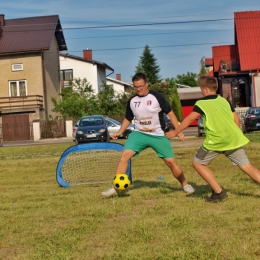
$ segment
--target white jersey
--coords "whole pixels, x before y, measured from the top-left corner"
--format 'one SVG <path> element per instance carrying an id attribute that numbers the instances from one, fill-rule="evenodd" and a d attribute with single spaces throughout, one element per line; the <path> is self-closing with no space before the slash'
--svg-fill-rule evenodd
<path id="1" fill-rule="evenodd" d="M 167 114 L 172 110 L 169 104 L 162 94 L 152 90 L 149 90 L 149 93 L 145 96 L 141 96 L 135 95 L 128 101 L 126 113 L 126 119 L 131 122 L 134 118 L 135 127 L 135 131 L 139 131 L 148 134 L 152 135 L 163 136 L 164 134 L 165 123 L 164 122 L 163 113 Z"/>

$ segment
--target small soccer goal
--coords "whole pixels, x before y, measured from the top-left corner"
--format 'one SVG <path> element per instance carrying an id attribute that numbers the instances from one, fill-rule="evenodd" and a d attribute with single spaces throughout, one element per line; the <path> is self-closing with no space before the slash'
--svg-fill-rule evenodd
<path id="1" fill-rule="evenodd" d="M 56 178 L 59 185 L 63 187 L 67 187 L 84 184 L 96 184 L 112 182 L 114 177 L 116 168 L 118 163 L 120 159 L 121 153 L 123 149 L 123 145 L 118 143 L 108 142 L 96 142 L 92 143 L 88 143 L 73 146 L 69 148 L 62 154 L 57 166 L 56 173 Z M 129 160 L 126 174 L 128 175 L 131 182 L 132 182 L 131 169 L 131 160 Z"/>

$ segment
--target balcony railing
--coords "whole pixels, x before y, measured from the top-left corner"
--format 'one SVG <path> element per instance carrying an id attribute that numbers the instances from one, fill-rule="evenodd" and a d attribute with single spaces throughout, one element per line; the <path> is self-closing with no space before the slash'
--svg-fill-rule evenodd
<path id="1" fill-rule="evenodd" d="M 18 109 L 32 107 L 42 108 L 43 106 L 43 96 L 39 95 L 27 95 L 29 96 L 13 97 L 1 97 L 0 100 L 0 108 L 1 110 L 6 109 Z"/>
<path id="2" fill-rule="evenodd" d="M 239 71 L 240 69 L 240 64 L 238 60 L 221 60 L 219 66 L 219 71 L 222 72 L 230 72 Z"/>

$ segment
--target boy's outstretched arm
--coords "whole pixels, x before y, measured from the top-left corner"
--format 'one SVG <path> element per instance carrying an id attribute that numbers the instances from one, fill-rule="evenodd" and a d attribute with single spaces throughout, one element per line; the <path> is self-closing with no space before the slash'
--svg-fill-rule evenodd
<path id="1" fill-rule="evenodd" d="M 235 123 L 239 126 L 237 127 L 240 127 L 240 119 L 237 113 L 235 112 L 233 112 L 234 118 Z"/>
<path id="2" fill-rule="evenodd" d="M 169 138 L 170 139 L 175 137 L 176 136 L 185 129 L 195 120 L 200 117 L 200 114 L 196 112 L 191 112 L 181 123 L 175 130 L 170 131 L 165 134 L 167 138 Z"/>
<path id="3" fill-rule="evenodd" d="M 118 139 L 119 136 L 124 133 L 124 132 L 131 122 L 129 121 L 125 118 L 124 119 L 122 123 L 120 128 L 116 134 L 115 132 L 112 136 L 111 134 L 112 139 Z"/>
<path id="4" fill-rule="evenodd" d="M 167 115 L 171 121 L 171 122 L 175 129 L 179 126 L 179 123 L 177 118 L 173 111 L 170 111 Z M 184 135 L 181 131 L 179 134 L 178 132 L 178 136 L 180 140 L 180 141 L 184 141 Z"/>

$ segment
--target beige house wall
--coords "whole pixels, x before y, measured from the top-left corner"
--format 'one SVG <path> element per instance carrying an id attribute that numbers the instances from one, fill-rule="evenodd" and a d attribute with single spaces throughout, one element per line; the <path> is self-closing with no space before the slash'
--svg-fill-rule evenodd
<path id="1" fill-rule="evenodd" d="M 53 97 L 59 100 L 60 98 L 59 94 L 61 90 L 60 87 L 60 81 L 59 50 L 56 38 L 54 36 L 50 49 L 42 52 L 17 54 L 11 55 L 1 56 L 0 63 L 0 69 L 1 73 L 0 78 L 0 97 L 9 97 L 9 81 L 26 80 L 27 95 L 39 95 L 43 97 L 43 110 L 36 109 L 33 118 L 40 119 L 45 119 L 46 116 L 50 115 L 54 117 L 60 116 L 60 114 L 52 112 L 53 106 L 51 99 Z M 12 64 L 23 64 L 23 70 L 19 71 L 12 71 Z M 15 109 L 13 112 L 17 113 L 20 109 Z M 21 109 L 20 112 L 25 112 L 26 109 Z"/>
<path id="2" fill-rule="evenodd" d="M 255 88 L 256 102 L 255 106 L 260 107 L 260 73 L 259 73 L 254 77 L 255 83 Z"/>
<path id="3" fill-rule="evenodd" d="M 42 72 L 41 57 L 39 53 L 34 53 L 30 54 L 21 54 L 15 55 L 1 56 L 0 63 L 0 69 L 1 73 L 0 82 L 0 97 L 9 97 L 9 81 L 22 80 L 26 80 L 27 86 L 27 95 L 43 95 L 43 87 Z M 12 71 L 12 64 L 23 64 L 23 71 Z"/>
<path id="4" fill-rule="evenodd" d="M 59 94 L 61 90 L 60 85 L 60 74 L 59 55 L 59 51 L 58 44 L 56 38 L 54 38 L 51 45 L 50 49 L 44 52 L 43 59 L 44 57 L 44 68 L 45 86 L 44 90 L 45 92 L 44 99 L 46 99 L 46 104 L 45 102 L 46 107 L 47 115 L 50 115 L 54 117 L 56 116 L 60 116 L 60 114 L 53 112 L 52 113 L 53 105 L 51 99 L 54 98 L 58 100 L 60 99 L 60 98 Z"/>

